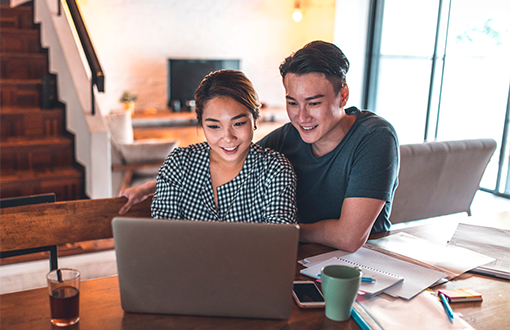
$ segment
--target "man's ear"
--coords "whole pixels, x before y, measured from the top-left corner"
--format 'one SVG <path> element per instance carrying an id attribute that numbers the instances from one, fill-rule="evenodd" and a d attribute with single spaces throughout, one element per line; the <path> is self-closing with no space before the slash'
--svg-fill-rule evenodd
<path id="1" fill-rule="evenodd" d="M 339 92 L 340 100 L 340 108 L 344 108 L 349 98 L 349 89 L 347 84 L 344 84 L 344 85 Z"/>

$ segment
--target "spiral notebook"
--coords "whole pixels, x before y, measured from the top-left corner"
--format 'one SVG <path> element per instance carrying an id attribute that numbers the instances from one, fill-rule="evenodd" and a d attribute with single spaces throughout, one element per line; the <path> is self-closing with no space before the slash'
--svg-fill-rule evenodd
<path id="1" fill-rule="evenodd" d="M 365 247 L 361 247 L 360 249 L 353 253 L 340 250 L 336 250 L 308 257 L 297 262 L 307 268 L 316 267 L 316 271 L 315 275 L 319 274 L 321 266 L 318 265 L 335 257 L 350 261 L 354 263 L 367 266 L 367 267 L 388 273 L 397 275 L 405 279 L 398 284 L 395 284 L 384 290 L 384 293 L 394 297 L 402 298 L 407 300 L 411 299 L 427 288 L 442 280 L 446 275 L 446 273 L 431 269 L 396 258 L 380 252 L 375 251 Z M 372 289 L 371 292 L 377 292 Z"/>
<path id="2" fill-rule="evenodd" d="M 301 270 L 300 273 L 307 276 L 318 279 L 320 278 L 321 270 L 324 267 L 328 265 L 343 265 L 351 267 L 357 267 L 361 269 L 362 275 L 364 277 L 370 277 L 376 281 L 372 283 L 362 282 L 359 290 L 363 291 L 368 296 L 373 296 L 378 294 L 389 288 L 401 283 L 404 279 L 403 277 L 369 267 L 346 259 L 342 257 L 332 257 L 332 258 L 307 268 Z"/>

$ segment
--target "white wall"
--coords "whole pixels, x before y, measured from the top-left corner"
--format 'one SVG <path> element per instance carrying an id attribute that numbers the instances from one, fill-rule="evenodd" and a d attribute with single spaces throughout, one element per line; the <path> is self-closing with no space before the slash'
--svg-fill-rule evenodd
<path id="1" fill-rule="evenodd" d="M 347 82 L 350 92 L 349 100 L 346 106 L 355 106 L 360 107 L 362 103 L 362 98 L 364 77 L 368 23 L 369 0 L 336 0 L 336 4 L 334 34 L 334 43 L 340 47 L 350 62 L 350 68 L 347 77 Z"/>
<path id="2" fill-rule="evenodd" d="M 283 59 L 310 41 L 318 39 L 333 41 L 335 0 L 300 0 L 304 15 L 301 23 L 295 23 L 291 18 L 294 0 L 153 0 L 78 0 L 79 5 L 106 76 L 106 93 L 98 95 L 103 111 L 108 112 L 121 106 L 118 100 L 123 90 L 129 90 L 138 95 L 137 111 L 153 107 L 160 109 L 166 108 L 167 58 L 241 58 L 241 68 L 253 82 L 262 102 L 270 106 L 285 106 L 284 93 L 278 68 Z"/>

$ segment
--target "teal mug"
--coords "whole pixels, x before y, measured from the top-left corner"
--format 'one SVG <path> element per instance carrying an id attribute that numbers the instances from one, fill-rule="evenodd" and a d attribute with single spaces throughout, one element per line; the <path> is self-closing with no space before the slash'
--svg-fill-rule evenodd
<path id="1" fill-rule="evenodd" d="M 321 286 L 325 301 L 325 313 L 327 318 L 336 321 L 344 321 L 349 319 L 351 314 L 351 310 L 361 283 L 361 271 L 357 268 L 339 265 L 330 265 L 324 267 L 321 271 Z"/>

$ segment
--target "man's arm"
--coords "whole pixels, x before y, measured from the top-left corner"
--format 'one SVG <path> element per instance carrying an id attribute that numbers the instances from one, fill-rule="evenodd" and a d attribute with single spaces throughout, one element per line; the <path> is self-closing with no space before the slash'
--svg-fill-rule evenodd
<path id="1" fill-rule="evenodd" d="M 328 219 L 309 224 L 304 223 L 300 224 L 300 241 L 310 243 L 316 243 L 351 252 L 355 252 L 365 243 L 369 236 L 372 227 L 375 221 L 385 204 L 385 201 L 371 198 L 346 198 L 343 203 L 341 214 L 339 219 Z"/>
<path id="2" fill-rule="evenodd" d="M 138 186 L 125 189 L 119 192 L 119 197 L 126 197 L 128 200 L 124 206 L 119 210 L 119 214 L 122 215 L 129 211 L 129 210 L 133 205 L 141 202 L 145 200 L 150 196 L 156 192 L 156 180 L 153 180 Z"/>

